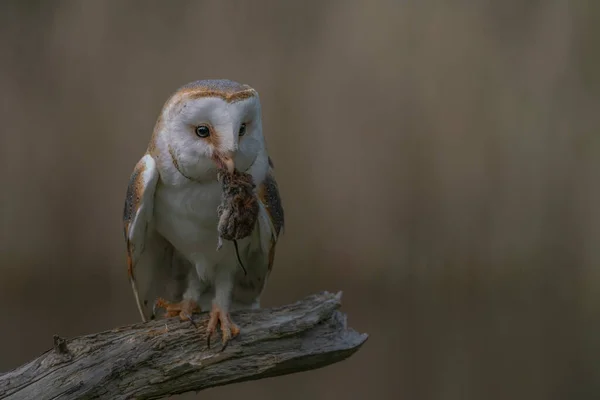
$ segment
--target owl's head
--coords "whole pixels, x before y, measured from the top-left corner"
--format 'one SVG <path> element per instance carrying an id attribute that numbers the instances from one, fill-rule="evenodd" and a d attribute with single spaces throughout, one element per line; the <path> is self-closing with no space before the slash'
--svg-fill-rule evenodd
<path id="1" fill-rule="evenodd" d="M 262 154 L 265 146 L 262 130 L 261 109 L 258 93 L 254 89 L 247 85 L 228 80 L 203 80 L 190 83 L 178 89 L 166 102 L 156 125 L 150 148 L 151 152 L 159 152 L 161 158 L 171 158 L 172 165 L 182 175 L 189 179 L 203 181 L 214 179 L 218 167 L 226 168 L 233 172 L 234 168 L 246 172 Z"/>

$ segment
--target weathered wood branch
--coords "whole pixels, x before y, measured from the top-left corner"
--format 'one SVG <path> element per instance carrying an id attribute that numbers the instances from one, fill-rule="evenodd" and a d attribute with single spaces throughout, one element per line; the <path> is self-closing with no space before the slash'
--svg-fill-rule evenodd
<path id="1" fill-rule="evenodd" d="M 296 303 L 276 308 L 233 312 L 232 317 L 241 328 L 241 332 L 222 352 L 220 339 L 215 338 L 210 350 L 206 348 L 205 330 L 208 318 L 206 312 L 195 317 L 199 329 L 176 318 L 141 323 L 67 340 L 55 337 L 55 346 L 34 360 L 12 371 L 0 375 L 0 399 L 132 399 L 158 399 L 171 395 L 239 382 L 277 376 L 314 369 L 344 360 L 358 350 L 367 339 L 367 334 L 360 334 L 346 326 L 346 318 L 338 309 L 341 304 L 341 294 L 322 293 L 310 296 Z"/>

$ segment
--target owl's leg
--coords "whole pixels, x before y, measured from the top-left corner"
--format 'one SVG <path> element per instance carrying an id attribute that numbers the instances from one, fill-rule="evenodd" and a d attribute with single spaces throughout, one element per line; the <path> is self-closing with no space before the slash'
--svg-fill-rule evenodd
<path id="1" fill-rule="evenodd" d="M 176 303 L 171 303 L 159 297 L 155 302 L 154 309 L 159 308 L 163 308 L 166 310 L 165 317 L 173 317 L 178 315 L 182 321 L 189 320 L 195 327 L 196 325 L 192 318 L 192 314 L 201 312 L 200 308 L 194 300 L 189 299 L 185 299 L 180 302 Z"/>
<path id="2" fill-rule="evenodd" d="M 224 350 L 230 340 L 237 336 L 240 332 L 239 328 L 232 320 L 229 313 L 234 276 L 233 272 L 225 268 L 221 268 L 218 272 L 215 281 L 215 297 L 214 297 L 207 330 L 207 346 L 210 347 L 210 343 L 211 337 L 214 333 L 219 323 L 222 334 L 222 350 Z"/>

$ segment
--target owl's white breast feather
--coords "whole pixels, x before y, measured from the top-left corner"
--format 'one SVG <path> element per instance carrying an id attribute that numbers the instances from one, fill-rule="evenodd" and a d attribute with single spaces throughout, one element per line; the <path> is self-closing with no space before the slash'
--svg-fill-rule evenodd
<path id="1" fill-rule="evenodd" d="M 227 242 L 219 251 L 216 250 L 218 237 L 217 226 L 218 222 L 217 209 L 221 199 L 221 190 L 219 181 L 201 184 L 196 182 L 185 185 L 177 186 L 158 185 L 155 201 L 155 221 L 157 231 L 162 235 L 186 258 L 195 266 L 200 278 L 210 280 L 214 273 L 214 269 L 219 265 L 229 265 L 231 269 L 236 267 L 235 256 L 233 246 Z M 247 244 L 248 240 L 241 240 L 237 244 L 243 249 Z"/>

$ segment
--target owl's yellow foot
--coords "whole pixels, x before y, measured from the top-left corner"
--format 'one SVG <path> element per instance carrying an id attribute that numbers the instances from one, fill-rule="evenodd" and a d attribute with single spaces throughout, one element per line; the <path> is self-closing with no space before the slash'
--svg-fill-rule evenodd
<path id="1" fill-rule="evenodd" d="M 222 333 L 222 346 L 221 351 L 225 349 L 230 340 L 236 337 L 240 333 L 240 329 L 231 319 L 229 312 L 225 312 L 218 306 L 213 304 L 207 328 L 207 347 L 210 347 L 210 343 L 211 337 L 216 330 L 217 325 L 219 322 Z"/>
<path id="2" fill-rule="evenodd" d="M 159 297 L 155 302 L 153 315 L 155 314 L 156 308 L 164 308 L 166 311 L 164 317 L 168 318 L 173 317 L 178 315 L 182 321 L 189 320 L 196 328 L 197 326 L 193 320 L 192 315 L 201 311 L 200 308 L 195 301 L 187 299 L 177 303 L 171 303 Z"/>

